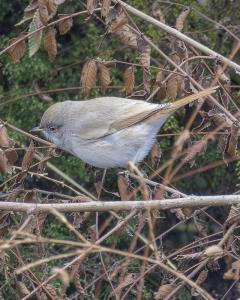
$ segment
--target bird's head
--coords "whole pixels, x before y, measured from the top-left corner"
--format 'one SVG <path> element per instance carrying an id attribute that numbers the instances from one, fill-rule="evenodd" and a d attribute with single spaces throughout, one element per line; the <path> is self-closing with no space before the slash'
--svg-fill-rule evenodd
<path id="1" fill-rule="evenodd" d="M 63 101 L 65 102 L 60 102 L 53 105 L 46 110 L 41 119 L 39 126 L 30 130 L 33 132 L 41 132 L 44 136 L 44 137 L 58 146 L 62 148 L 64 143 L 64 133 L 66 130 L 66 120 L 65 116 L 69 106 L 67 102 L 71 102 L 69 101 Z"/>

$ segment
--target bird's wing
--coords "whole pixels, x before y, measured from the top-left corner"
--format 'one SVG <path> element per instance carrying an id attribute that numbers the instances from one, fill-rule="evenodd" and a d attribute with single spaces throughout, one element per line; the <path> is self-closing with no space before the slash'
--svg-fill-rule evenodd
<path id="1" fill-rule="evenodd" d="M 81 118 L 78 122 L 71 122 L 74 124 L 79 124 L 77 130 L 82 140 L 91 140 L 98 139 L 139 123 L 147 119 L 157 118 L 161 118 L 161 115 L 168 114 L 185 105 L 201 97 L 206 96 L 214 92 L 216 88 L 211 88 L 206 90 L 196 93 L 172 103 L 154 104 L 144 101 L 113 97 L 105 97 L 84 101 L 83 104 Z"/>
<path id="2" fill-rule="evenodd" d="M 144 101 L 113 97 L 103 97 L 82 102 L 82 112 L 80 118 L 75 120 L 71 123 L 75 128 L 74 132 L 77 131 L 82 140 L 89 140 L 98 139 L 133 125 L 138 123 L 149 117 L 157 112 L 161 107 L 165 107 L 171 104 L 163 104 L 161 105 L 148 103 Z"/>

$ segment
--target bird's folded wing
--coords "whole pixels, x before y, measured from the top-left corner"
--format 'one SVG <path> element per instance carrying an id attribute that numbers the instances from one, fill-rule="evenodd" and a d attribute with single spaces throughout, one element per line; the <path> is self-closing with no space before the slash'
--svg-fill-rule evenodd
<path id="1" fill-rule="evenodd" d="M 123 98 L 111 97 L 106 97 L 98 98 L 84 102 L 86 113 L 81 115 L 81 122 L 79 123 L 78 130 L 79 136 L 84 140 L 95 140 L 101 138 L 142 122 L 147 119 L 152 118 L 159 118 L 161 114 L 170 113 L 178 108 L 191 102 L 201 97 L 206 96 L 214 92 L 215 88 L 210 88 L 210 89 L 191 95 L 185 98 L 172 103 L 154 104 L 139 100 L 135 100 Z"/>

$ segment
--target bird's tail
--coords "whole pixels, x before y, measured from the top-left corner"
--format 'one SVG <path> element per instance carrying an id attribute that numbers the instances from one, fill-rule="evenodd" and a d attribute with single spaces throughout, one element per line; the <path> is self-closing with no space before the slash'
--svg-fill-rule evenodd
<path id="1" fill-rule="evenodd" d="M 211 87 L 211 88 L 204 90 L 186 97 L 177 101 L 172 103 L 169 107 L 167 107 L 161 111 L 165 114 L 166 113 L 170 113 L 185 105 L 190 103 L 202 97 L 207 96 L 215 92 L 218 87 Z M 159 113 L 161 112 L 160 110 Z"/>

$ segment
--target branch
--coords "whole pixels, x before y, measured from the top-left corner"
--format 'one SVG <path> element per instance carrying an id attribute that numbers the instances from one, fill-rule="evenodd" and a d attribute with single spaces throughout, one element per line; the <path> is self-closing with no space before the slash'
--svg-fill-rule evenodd
<path id="1" fill-rule="evenodd" d="M 187 36 L 181 32 L 176 29 L 169 26 L 157 20 L 141 11 L 140 11 L 120 0 L 115 0 L 112 2 L 116 3 L 120 3 L 124 8 L 125 6 L 126 10 L 138 17 L 165 31 L 181 40 L 198 49 L 204 53 L 217 59 L 224 63 L 228 64 L 228 65 L 236 71 L 240 72 L 240 66 L 236 63 L 220 54 L 214 51 L 193 39 Z"/>
<path id="2" fill-rule="evenodd" d="M 136 209 L 142 210 L 145 209 L 159 209 L 164 210 L 178 208 L 184 208 L 189 207 L 193 208 L 209 206 L 225 206 L 237 204 L 240 204 L 240 195 L 219 195 L 217 196 L 190 196 L 182 198 L 168 199 L 159 200 L 137 201 L 95 201 L 79 203 L 58 203 L 44 204 L 12 202 L 0 202 L 0 210 L 16 211 L 23 212 L 49 212 L 54 208 L 61 212 L 83 212 L 90 211 L 88 212 L 107 211 L 111 210 L 118 211 L 124 211 Z"/>

